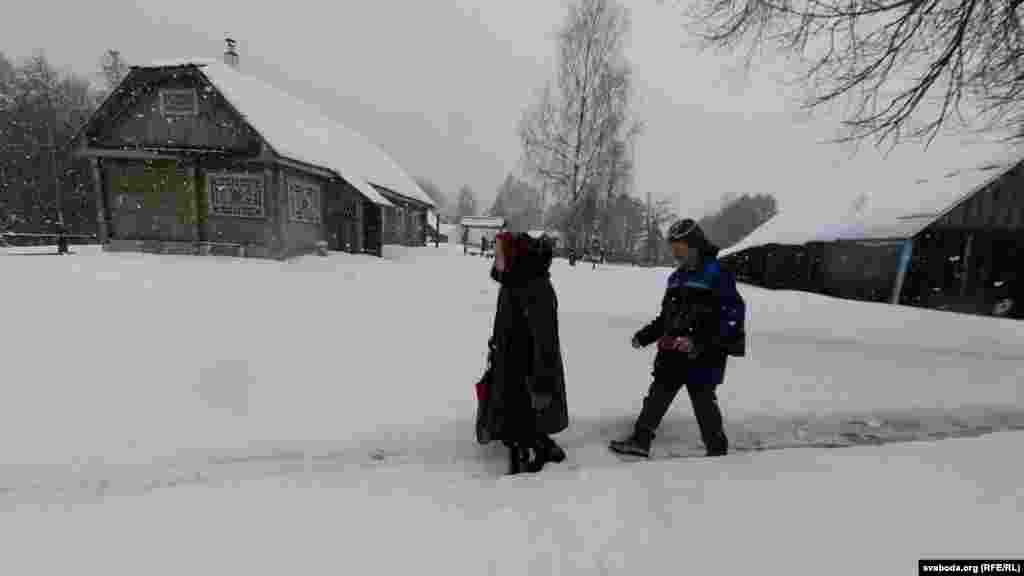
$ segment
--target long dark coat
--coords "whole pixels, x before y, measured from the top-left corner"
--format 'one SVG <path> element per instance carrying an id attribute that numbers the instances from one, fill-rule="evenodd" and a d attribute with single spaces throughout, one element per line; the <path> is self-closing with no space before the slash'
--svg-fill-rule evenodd
<path id="1" fill-rule="evenodd" d="M 501 284 L 490 342 L 489 371 L 483 382 L 486 401 L 481 403 L 478 421 L 478 440 L 483 443 L 498 439 L 506 443 L 529 439 L 536 434 L 554 434 L 566 429 L 569 423 L 563 361 L 559 337 L 557 296 L 550 281 L 549 271 L 551 260 L 550 248 L 537 248 L 536 242 L 532 250 L 517 258 L 511 269 L 503 273 L 492 268 L 490 277 Z M 550 395 L 550 404 L 539 410 L 535 409 L 534 399 L 538 395 Z"/>

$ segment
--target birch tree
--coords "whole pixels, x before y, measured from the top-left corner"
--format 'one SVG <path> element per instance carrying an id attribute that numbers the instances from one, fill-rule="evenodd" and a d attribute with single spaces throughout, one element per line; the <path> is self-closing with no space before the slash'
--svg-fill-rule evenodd
<path id="1" fill-rule="evenodd" d="M 601 180 L 614 171 L 609 161 L 614 156 L 613 149 L 639 134 L 639 125 L 630 116 L 631 84 L 631 68 L 624 55 L 624 42 L 630 26 L 628 11 L 613 0 L 580 0 L 571 6 L 567 19 L 557 37 L 558 65 L 556 79 L 545 86 L 537 102 L 527 109 L 520 123 L 519 131 L 526 168 L 534 177 L 548 185 L 571 210 L 580 210 L 588 195 L 599 193 Z"/>

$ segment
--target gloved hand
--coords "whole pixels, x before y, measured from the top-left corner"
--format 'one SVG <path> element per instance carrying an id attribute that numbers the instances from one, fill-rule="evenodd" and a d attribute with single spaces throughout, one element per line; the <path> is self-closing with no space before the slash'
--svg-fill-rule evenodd
<path id="1" fill-rule="evenodd" d="M 643 347 L 638 338 L 635 334 L 631 340 L 631 344 L 634 349 L 639 349 L 643 348 Z"/>

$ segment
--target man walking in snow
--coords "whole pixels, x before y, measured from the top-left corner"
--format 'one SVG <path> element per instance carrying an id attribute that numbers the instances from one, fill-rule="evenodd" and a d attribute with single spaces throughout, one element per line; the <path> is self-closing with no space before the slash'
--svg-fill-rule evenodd
<path id="1" fill-rule="evenodd" d="M 680 389 L 686 386 L 708 456 L 725 455 L 729 449 L 715 390 L 723 381 L 728 356 L 743 356 L 745 352 L 745 303 L 737 290 L 734 276 L 721 268 L 717 255 L 719 249 L 708 241 L 704 233 L 692 218 L 673 223 L 668 235 L 673 255 L 680 266 L 670 276 L 658 317 L 635 334 L 632 340 L 633 347 L 639 349 L 657 342 L 658 348 L 653 373 L 654 379 L 644 400 L 632 433 L 627 439 L 611 441 L 610 449 L 618 453 L 649 457 L 651 444 L 657 429 Z"/>

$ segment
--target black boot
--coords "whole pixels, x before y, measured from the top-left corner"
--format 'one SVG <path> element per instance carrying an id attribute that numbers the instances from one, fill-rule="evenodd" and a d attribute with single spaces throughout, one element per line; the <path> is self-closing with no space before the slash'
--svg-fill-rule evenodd
<path id="1" fill-rule="evenodd" d="M 546 435 L 541 435 L 538 440 L 539 440 L 540 451 L 546 461 L 557 463 L 565 461 L 567 456 L 565 452 L 553 439 Z"/>
<path id="2" fill-rule="evenodd" d="M 638 428 L 628 437 L 622 440 L 614 440 L 609 444 L 609 448 L 614 452 L 621 454 L 637 456 L 648 458 L 650 455 L 651 443 L 654 435 Z"/>
<path id="3" fill-rule="evenodd" d="M 513 444 L 509 446 L 508 475 L 515 475 L 525 472 L 529 461 L 529 452 L 521 444 Z"/>
<path id="4" fill-rule="evenodd" d="M 540 471 L 546 462 L 544 451 L 539 448 L 536 443 L 515 443 L 509 447 L 509 475 L 514 475 L 524 473 L 535 473 Z"/>

